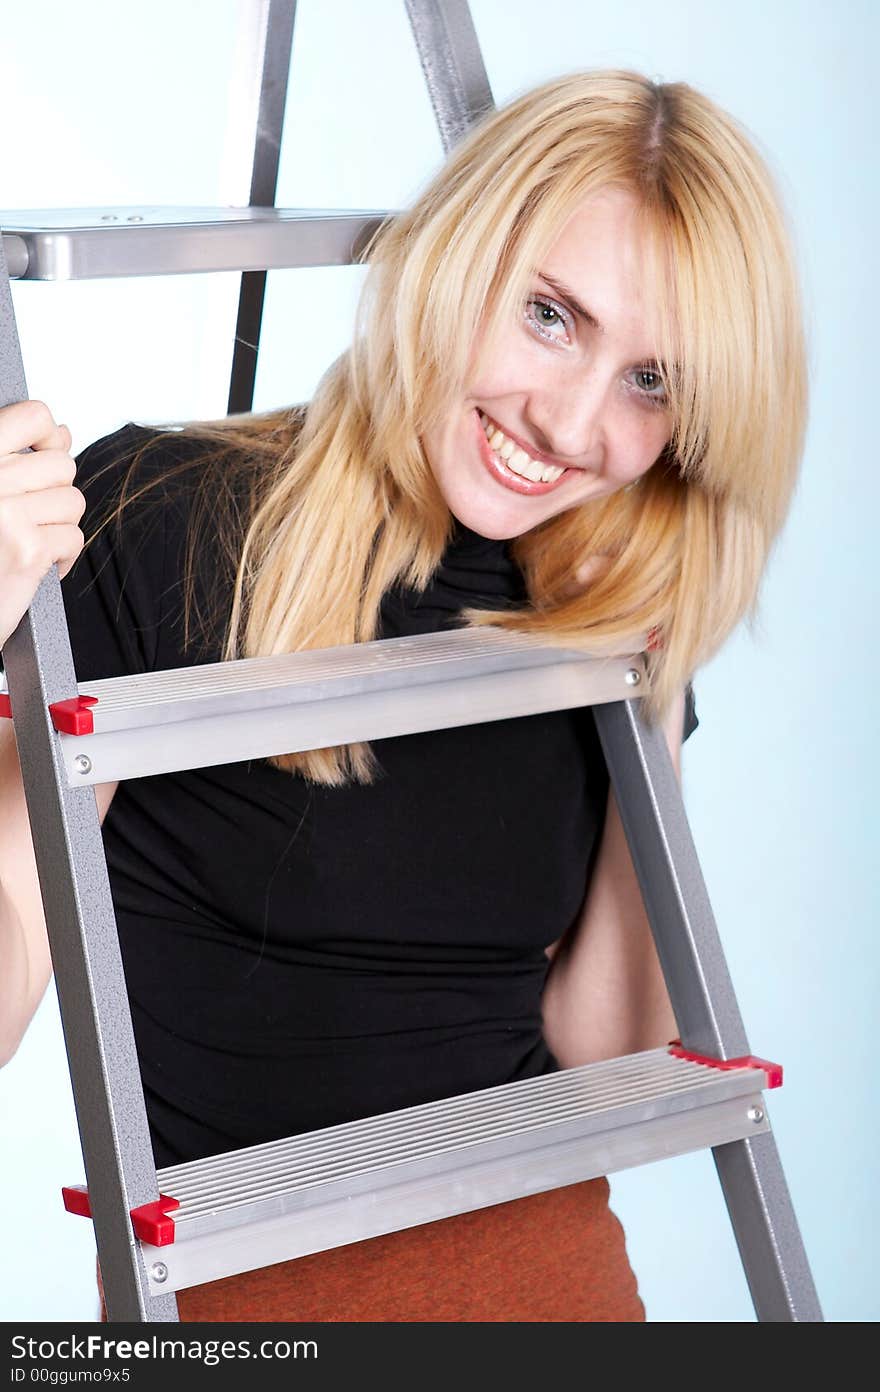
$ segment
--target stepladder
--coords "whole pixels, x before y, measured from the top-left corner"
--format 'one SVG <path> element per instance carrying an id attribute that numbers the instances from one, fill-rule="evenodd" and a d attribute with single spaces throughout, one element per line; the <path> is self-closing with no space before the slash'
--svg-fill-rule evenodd
<path id="1" fill-rule="evenodd" d="M 691 1149 L 711 1147 L 760 1319 L 821 1319 L 770 1125 L 762 1090 L 782 1081 L 779 1067 L 750 1053 L 683 810 L 661 741 L 639 716 L 637 691 L 645 669 L 637 652 L 605 663 L 487 634 L 479 642 L 452 635 L 315 654 L 203 673 L 201 686 L 166 673 L 162 684 L 120 678 L 78 685 L 65 639 L 56 578 L 50 574 L 4 654 L 10 695 L 66 1031 L 80 1041 L 71 1069 L 82 1135 L 87 1185 L 66 1192 L 70 1208 L 93 1216 L 111 1319 L 174 1320 L 174 1291 L 195 1283 Z M 451 682 L 460 685 L 463 711 L 474 710 L 474 691 L 498 714 L 519 715 L 577 704 L 591 706 L 631 846 L 682 1038 L 669 1048 L 433 1103 L 157 1172 L 150 1150 L 129 1021 L 115 1019 L 109 1002 L 120 999 L 121 967 L 92 791 L 94 782 L 188 767 L 196 745 L 203 763 L 232 746 L 241 759 L 288 749 L 437 728 Z M 447 147 L 492 100 L 464 6 L 410 4 L 410 17 Z M 255 258 L 332 255 L 303 248 L 316 220 L 270 212 L 264 191 L 244 219 L 264 241 Z M 4 403 L 27 395 L 5 283 Z M 292 26 L 293 6 L 267 7 L 262 85 L 284 52 L 279 14 Z M 40 229 L 6 222 L 7 253 L 39 266 Z M 222 243 L 233 219 L 203 217 L 222 267 L 241 250 Z M 268 252 L 268 239 L 297 221 L 300 246 Z M 372 224 L 364 213 L 341 232 L 348 246 Z M 238 410 L 248 393 L 246 360 L 234 385 Z M 145 239 L 137 255 L 162 257 L 158 243 Z M 243 282 L 240 319 L 256 310 Z M 72 230 L 69 245 L 85 252 L 89 237 Z M 89 255 L 119 255 L 106 237 Z M 192 229 L 178 219 L 178 247 Z"/>

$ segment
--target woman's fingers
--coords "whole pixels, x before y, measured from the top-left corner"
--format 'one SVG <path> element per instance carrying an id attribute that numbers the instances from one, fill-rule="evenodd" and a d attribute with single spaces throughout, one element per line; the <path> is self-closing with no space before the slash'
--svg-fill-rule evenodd
<path id="1" fill-rule="evenodd" d="M 0 409 L 0 456 L 28 449 L 68 449 L 71 441 L 68 428 L 56 422 L 48 406 L 41 401 L 27 400 Z"/>
<path id="2" fill-rule="evenodd" d="M 53 448 L 38 451 L 0 455 L 0 500 L 71 484 L 76 476 L 76 464 L 72 457 L 60 448 Z"/>
<path id="3" fill-rule="evenodd" d="M 84 511 L 85 502 L 79 490 L 51 490 L 21 498 L 0 501 L 0 578 L 6 587 L 19 575 L 41 578 L 55 561 L 75 558 L 84 545 L 84 536 L 77 524 Z M 64 550 L 56 555 L 52 553 L 52 547 L 59 535 L 63 540 Z"/>
<path id="4" fill-rule="evenodd" d="M 57 423 L 45 403 L 30 400 L 0 409 L 0 645 L 4 644 L 28 608 L 43 576 L 57 563 L 61 579 L 68 573 L 84 545 L 84 536 L 78 524 L 86 508 L 85 496 L 74 484 L 76 465 L 70 454 L 71 436 L 68 426 Z"/>
<path id="5" fill-rule="evenodd" d="M 43 488 L 39 490 L 4 497 L 0 492 L 0 536 L 4 537 L 7 545 L 14 545 L 19 536 L 36 527 L 54 523 L 78 523 L 85 511 L 86 499 L 81 490 L 71 485 Z"/>

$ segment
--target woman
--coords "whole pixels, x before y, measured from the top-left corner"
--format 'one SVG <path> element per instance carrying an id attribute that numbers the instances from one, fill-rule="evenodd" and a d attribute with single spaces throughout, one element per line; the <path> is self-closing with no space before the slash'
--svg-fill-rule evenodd
<path id="1" fill-rule="evenodd" d="M 326 373 L 309 407 L 190 425 L 174 433 L 129 425 L 81 455 L 74 488 L 69 433 L 40 402 L 0 411 L 0 638 L 12 631 L 49 564 L 59 563 L 79 680 L 490 622 L 603 652 L 648 648 L 647 716 L 662 721 L 675 766 L 696 718 L 684 699 L 690 678 L 756 603 L 761 576 L 790 504 L 804 434 L 806 380 L 797 277 L 772 178 L 738 124 L 693 88 L 602 70 L 551 81 L 486 118 L 457 148 L 412 209 L 383 226 L 373 244 L 352 347 Z M 677 1032 L 590 712 L 560 712 L 97 787 L 156 1162 L 160 1166 L 666 1043 Z M 642 1320 L 645 1313 L 603 1178 L 181 1292 L 181 1318 L 335 1320 Z M 0 919 L 7 970 L 3 1056 L 11 1055 L 47 984 L 49 961 L 12 739 L 0 729 Z M 90 546 L 77 526 L 88 501 Z"/>

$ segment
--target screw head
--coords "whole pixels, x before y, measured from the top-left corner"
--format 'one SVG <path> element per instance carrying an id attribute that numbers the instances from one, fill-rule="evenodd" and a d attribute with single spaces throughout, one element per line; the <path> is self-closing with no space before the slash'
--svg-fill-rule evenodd
<path id="1" fill-rule="evenodd" d="M 164 1282 L 168 1276 L 168 1267 L 162 1262 L 156 1262 L 151 1267 L 151 1275 L 154 1281 L 158 1283 Z"/>
<path id="2" fill-rule="evenodd" d="M 763 1121 L 765 1114 L 763 1108 L 757 1104 L 748 1109 L 747 1116 L 752 1122 L 757 1123 Z"/>
<path id="3" fill-rule="evenodd" d="M 638 670 L 633 668 L 626 671 L 624 680 L 627 685 L 634 686 L 640 683 L 641 679 L 641 674 Z"/>
<path id="4" fill-rule="evenodd" d="M 90 772 L 92 768 L 91 760 L 85 755 L 78 755 L 74 760 L 74 768 L 81 774 L 86 774 Z"/>

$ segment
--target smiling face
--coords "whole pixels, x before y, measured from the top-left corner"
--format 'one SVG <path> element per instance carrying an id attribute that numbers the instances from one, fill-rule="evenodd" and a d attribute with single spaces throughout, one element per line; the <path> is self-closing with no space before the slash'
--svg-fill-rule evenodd
<path id="1" fill-rule="evenodd" d="M 468 527 L 487 538 L 508 539 L 524 533 L 557 514 L 631 484 L 649 470 L 671 438 L 671 421 L 651 334 L 651 306 L 643 297 L 641 247 L 634 196 L 620 189 L 606 189 L 579 204 L 533 278 L 521 322 L 511 325 L 469 380 L 463 401 L 421 440 L 433 475 L 451 512 Z"/>

